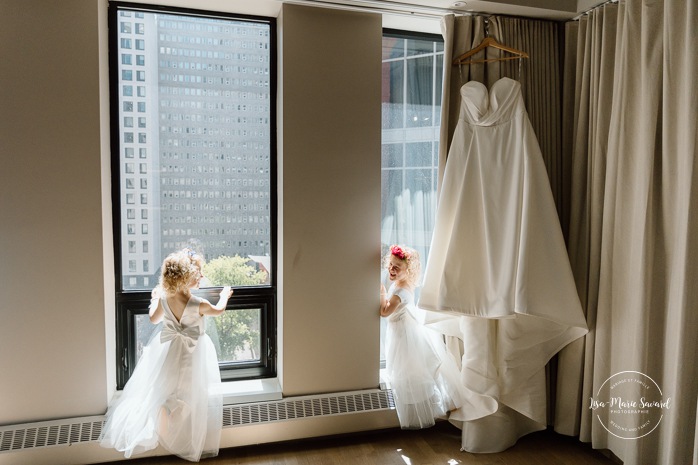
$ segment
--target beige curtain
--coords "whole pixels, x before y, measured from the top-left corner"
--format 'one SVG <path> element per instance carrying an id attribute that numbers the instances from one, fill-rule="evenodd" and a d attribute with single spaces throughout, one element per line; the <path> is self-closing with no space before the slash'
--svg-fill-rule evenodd
<path id="1" fill-rule="evenodd" d="M 568 50 L 564 90 L 565 147 L 572 159 L 569 254 L 591 331 L 584 340 L 569 345 L 559 356 L 558 399 L 576 399 L 577 409 L 573 411 L 558 405 L 555 426 L 560 433 L 577 434 L 595 448 L 609 449 L 626 464 L 685 464 L 698 462 L 697 442 L 698 352 L 698 199 L 696 148 L 698 140 L 698 65 L 697 2 L 681 0 L 632 0 L 599 8 L 578 22 L 566 25 Z M 652 379 L 661 390 L 661 400 L 671 400 L 667 406 L 656 409 L 656 428 L 630 440 L 607 426 L 614 413 L 590 410 L 590 403 L 615 375 L 626 371 L 637 379 Z"/>
<path id="2" fill-rule="evenodd" d="M 570 192 L 571 198 L 568 249 L 580 299 L 585 310 L 590 331 L 584 340 L 575 341 L 562 351 L 558 356 L 557 402 L 555 410 L 555 429 L 563 434 L 578 435 L 581 421 L 579 407 L 582 403 L 582 375 L 593 373 L 589 366 L 582 370 L 580 361 L 593 362 L 593 355 L 586 351 L 592 348 L 596 335 L 596 310 L 599 283 L 601 227 L 610 117 L 610 104 L 613 92 L 616 37 L 617 5 L 610 4 L 594 11 L 577 22 L 568 23 L 566 27 L 564 119 L 565 159 L 571 160 Z"/>

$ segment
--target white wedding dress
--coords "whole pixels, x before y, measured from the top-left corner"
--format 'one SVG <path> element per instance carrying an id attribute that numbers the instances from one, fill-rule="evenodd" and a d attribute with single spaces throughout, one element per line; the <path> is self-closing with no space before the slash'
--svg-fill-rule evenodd
<path id="1" fill-rule="evenodd" d="M 215 347 L 205 331 L 205 318 L 198 313 L 201 298 L 191 295 L 179 322 L 169 308 L 166 297 L 160 299 L 165 310 L 162 325 L 145 348 L 132 376 L 127 383 L 120 397 L 109 406 L 100 440 L 101 446 L 120 450 L 128 458 L 161 445 L 170 452 L 190 461 L 198 461 L 203 457 L 209 457 L 218 455 L 222 424 L 222 398 L 220 392 L 220 375 Z M 153 299 L 151 305 L 157 305 L 157 299 Z"/>
<path id="2" fill-rule="evenodd" d="M 470 419 L 458 424 L 463 428 L 462 448 L 472 452 L 496 452 L 511 446 L 520 436 L 546 427 L 546 399 L 545 366 L 551 357 L 570 342 L 586 334 L 587 326 L 575 286 L 547 175 L 537 141 L 526 112 L 518 81 L 503 77 L 493 85 L 490 92 L 479 82 L 471 81 L 462 86 L 460 115 L 448 156 L 437 209 L 435 226 L 419 306 L 428 311 L 427 323 L 444 334 L 458 338 L 462 347 L 461 370 L 462 381 L 467 389 L 478 394 L 477 410 L 469 412 Z"/>

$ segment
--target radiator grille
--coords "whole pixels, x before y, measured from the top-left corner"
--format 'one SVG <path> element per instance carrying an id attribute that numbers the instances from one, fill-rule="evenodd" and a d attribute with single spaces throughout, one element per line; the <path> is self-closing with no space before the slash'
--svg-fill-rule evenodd
<path id="1" fill-rule="evenodd" d="M 395 409 L 392 390 L 372 390 L 353 393 L 345 393 L 298 397 L 275 401 L 223 406 L 223 428 L 332 415 L 340 415 L 360 412 Z M 0 453 L 28 449 L 67 445 L 98 441 L 103 425 L 103 415 L 94 417 L 78 418 L 0 427 Z"/>
<path id="2" fill-rule="evenodd" d="M 289 399 L 280 401 L 226 406 L 223 410 L 223 427 L 232 427 L 252 424 L 281 421 L 321 416 L 347 414 L 356 412 L 394 409 L 394 403 L 391 390 L 378 390 L 351 394 L 340 394 Z"/>
<path id="3" fill-rule="evenodd" d="M 40 423 L 35 426 L 17 427 L 0 429 L 0 453 L 10 451 L 64 445 L 69 445 L 75 443 L 95 441 L 99 438 L 103 422 L 102 416 L 95 420 L 73 422 L 69 419 L 60 424 L 56 422 L 49 424 Z"/>

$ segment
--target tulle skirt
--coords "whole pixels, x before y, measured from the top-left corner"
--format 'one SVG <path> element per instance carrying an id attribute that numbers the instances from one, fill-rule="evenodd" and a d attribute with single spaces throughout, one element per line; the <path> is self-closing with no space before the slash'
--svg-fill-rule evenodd
<path id="1" fill-rule="evenodd" d="M 448 417 L 448 411 L 454 411 L 463 406 L 465 396 L 460 381 L 460 372 L 456 361 L 447 350 L 440 334 L 426 328 L 415 320 L 408 311 L 397 318 L 388 319 L 386 334 L 386 373 L 389 379 L 401 427 L 405 429 L 418 429 L 433 426 L 436 419 Z"/>
<path id="2" fill-rule="evenodd" d="M 208 335 L 202 334 L 191 353 L 179 338 L 162 343 L 158 331 L 146 347 L 140 360 L 120 397 L 109 406 L 104 427 L 100 437 L 100 445 L 124 452 L 126 458 L 161 445 L 170 452 L 189 461 L 195 461 L 218 454 L 222 424 L 222 398 L 220 394 L 220 376 L 215 349 Z"/>

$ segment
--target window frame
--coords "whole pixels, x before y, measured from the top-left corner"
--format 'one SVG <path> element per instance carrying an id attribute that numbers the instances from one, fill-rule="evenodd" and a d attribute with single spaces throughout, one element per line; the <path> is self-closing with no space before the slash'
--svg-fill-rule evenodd
<path id="1" fill-rule="evenodd" d="M 412 144 L 426 143 L 426 141 L 414 141 L 402 139 L 398 141 L 384 141 L 384 131 L 401 131 L 420 130 L 420 126 L 408 126 L 404 118 L 400 127 L 381 128 L 381 192 L 384 188 L 383 181 L 384 174 L 392 172 L 401 174 L 404 185 L 407 173 L 428 169 L 432 170 L 432 181 L 434 185 L 434 193 L 438 188 L 438 139 L 428 141 L 431 145 L 432 163 L 428 168 L 424 166 L 408 166 L 407 161 L 407 152 Z M 423 40 L 443 43 L 443 37 L 437 34 L 396 29 L 382 28 L 382 40 L 389 38 L 408 40 Z M 383 166 L 384 148 L 390 145 L 399 146 L 401 165 L 395 168 L 387 168 Z M 385 320 L 381 319 L 381 344 L 380 369 L 386 369 L 386 361 L 383 354 L 385 327 Z M 386 62 L 400 62 L 407 66 L 407 61 L 419 59 L 418 55 L 409 57 L 405 55 L 395 59 L 390 59 Z M 404 117 L 409 104 L 407 100 L 408 96 L 405 94 L 401 103 Z M 436 95 L 437 83 L 435 80 L 432 84 L 433 99 L 440 98 L 442 95 Z M 444 55 L 444 51 L 428 53 L 431 56 Z M 427 257 L 422 256 L 422 268 L 426 265 Z M 407 86 L 407 72 L 403 76 L 404 85 Z M 442 82 L 437 84 L 443 94 Z M 439 124 L 433 127 L 439 127 L 443 123 L 439 117 Z M 386 61 L 382 59 L 380 64 L 384 65 Z M 432 101 L 431 105 L 435 106 L 437 101 Z M 383 210 L 380 217 L 383 222 Z M 433 228 L 430 234 L 433 235 Z"/>
<path id="2" fill-rule="evenodd" d="M 234 296 L 229 301 L 225 311 L 260 309 L 260 354 L 258 362 L 219 362 L 222 381 L 269 378 L 277 375 L 277 272 L 278 232 L 276 108 L 277 67 L 276 26 L 275 18 L 183 8 L 125 2 L 110 2 L 108 13 L 109 35 L 109 66 L 111 162 L 113 243 L 114 249 L 115 295 L 116 369 L 117 389 L 122 389 L 132 374 L 136 364 L 136 317 L 148 314 L 151 290 L 125 290 L 122 268 L 122 220 L 121 189 L 121 145 L 119 111 L 121 103 L 119 89 L 119 65 L 122 59 L 119 47 L 119 11 L 147 12 L 227 19 L 261 23 L 269 25 L 269 84 L 270 88 L 269 117 L 269 134 L 270 152 L 269 180 L 270 254 L 271 260 L 270 283 L 260 286 L 236 286 Z M 221 287 L 199 289 L 193 293 L 216 303 Z"/>

